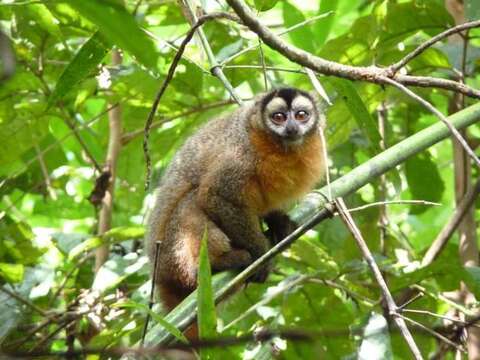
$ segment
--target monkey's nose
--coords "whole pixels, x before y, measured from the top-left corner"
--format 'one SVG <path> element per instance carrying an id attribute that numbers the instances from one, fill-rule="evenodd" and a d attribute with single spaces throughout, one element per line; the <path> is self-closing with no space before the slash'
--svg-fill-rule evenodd
<path id="1" fill-rule="evenodd" d="M 287 125 L 285 129 L 285 134 L 289 137 L 294 137 L 298 135 L 299 131 L 298 127 L 294 126 L 291 126 Z"/>

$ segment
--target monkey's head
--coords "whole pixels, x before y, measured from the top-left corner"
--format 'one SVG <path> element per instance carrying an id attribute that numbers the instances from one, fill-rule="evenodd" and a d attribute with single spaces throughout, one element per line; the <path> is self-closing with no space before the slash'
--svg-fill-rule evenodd
<path id="1" fill-rule="evenodd" d="M 318 126 L 321 126 L 322 119 L 320 119 L 320 115 L 314 99 L 310 94 L 301 90 L 293 88 L 282 88 L 273 90 L 262 97 L 259 105 L 260 112 L 257 125 L 273 135 L 285 145 L 296 145 L 301 144 L 306 137 L 318 130 Z"/>

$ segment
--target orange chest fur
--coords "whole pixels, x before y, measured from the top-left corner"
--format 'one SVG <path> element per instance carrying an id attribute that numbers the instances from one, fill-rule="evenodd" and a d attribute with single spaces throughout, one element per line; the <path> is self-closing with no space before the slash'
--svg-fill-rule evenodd
<path id="1" fill-rule="evenodd" d="M 256 151 L 257 159 L 254 175 L 249 180 L 245 189 L 251 206 L 257 210 L 260 215 L 275 209 L 280 209 L 288 205 L 295 200 L 301 197 L 311 190 L 323 175 L 324 169 L 322 154 L 322 145 L 319 137 L 314 135 L 306 139 L 304 143 L 292 149 L 286 149 L 267 135 L 259 131 L 254 131 L 251 136 L 251 141 Z"/>

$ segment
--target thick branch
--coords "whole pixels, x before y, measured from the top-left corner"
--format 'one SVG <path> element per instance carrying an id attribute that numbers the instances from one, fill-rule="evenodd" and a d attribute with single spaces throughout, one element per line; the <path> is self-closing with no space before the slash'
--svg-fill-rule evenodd
<path id="1" fill-rule="evenodd" d="M 350 66 L 327 60 L 300 49 L 284 41 L 261 23 L 242 0 L 227 0 L 228 3 L 248 28 L 259 36 L 263 42 L 289 59 L 289 60 L 309 68 L 325 75 L 331 75 L 352 80 L 362 80 L 380 84 L 385 84 L 385 78 L 391 78 L 401 83 L 408 83 L 411 85 L 427 87 L 435 87 L 433 83 L 430 79 L 419 77 L 413 77 L 406 75 L 398 76 L 389 68 L 380 68 L 375 66 L 363 67 Z M 454 84 L 443 81 L 443 87 L 452 90 L 461 92 L 466 95 L 478 98 L 480 98 L 480 91 L 467 87 L 459 83 Z"/>

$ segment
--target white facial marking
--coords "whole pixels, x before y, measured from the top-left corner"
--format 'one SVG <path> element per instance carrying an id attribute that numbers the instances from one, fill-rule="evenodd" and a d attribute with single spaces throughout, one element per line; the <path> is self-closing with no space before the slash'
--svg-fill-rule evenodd
<path id="1" fill-rule="evenodd" d="M 287 105 L 284 99 L 279 97 L 274 97 L 267 105 L 265 109 L 265 113 L 269 116 L 274 113 L 277 112 L 282 111 L 286 111 L 287 109 Z"/>
<path id="2" fill-rule="evenodd" d="M 304 110 L 310 113 L 314 112 L 313 111 L 313 104 L 311 100 L 304 96 L 300 95 L 296 97 L 295 97 L 292 102 L 292 109 L 294 110 L 299 109 Z"/>

